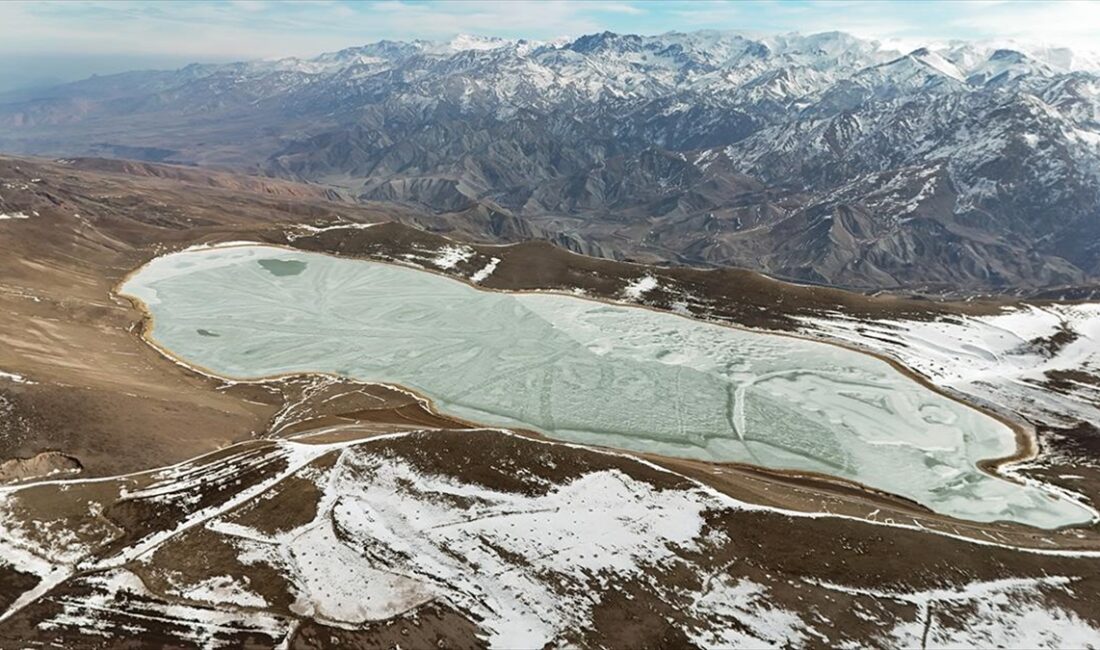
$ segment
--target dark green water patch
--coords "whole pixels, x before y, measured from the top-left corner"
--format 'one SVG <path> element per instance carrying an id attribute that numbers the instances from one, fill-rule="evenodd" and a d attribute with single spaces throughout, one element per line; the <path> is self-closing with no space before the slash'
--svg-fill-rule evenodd
<path id="1" fill-rule="evenodd" d="M 289 276 L 298 275 L 304 271 L 307 266 L 307 262 L 296 260 L 261 259 L 257 261 L 260 266 L 273 275 L 278 276 Z"/>
<path id="2" fill-rule="evenodd" d="M 215 332 L 205 329 L 199 328 L 195 330 L 199 335 L 207 337 L 220 337 L 221 335 Z"/>

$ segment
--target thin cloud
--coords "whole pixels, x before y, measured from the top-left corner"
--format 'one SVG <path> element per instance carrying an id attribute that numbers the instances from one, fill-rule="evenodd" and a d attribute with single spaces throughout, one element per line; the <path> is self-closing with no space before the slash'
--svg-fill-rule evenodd
<path id="1" fill-rule="evenodd" d="M 641 15 L 646 13 L 646 10 L 641 7 L 627 3 L 603 2 L 597 2 L 590 7 L 592 11 L 611 13 L 617 13 L 633 15 Z"/>

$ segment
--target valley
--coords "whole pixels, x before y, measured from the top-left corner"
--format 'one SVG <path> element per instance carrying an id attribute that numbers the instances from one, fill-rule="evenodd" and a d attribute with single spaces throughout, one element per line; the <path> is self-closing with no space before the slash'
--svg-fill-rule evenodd
<path id="1" fill-rule="evenodd" d="M 446 216 L 340 202 L 317 186 L 182 167 L 110 161 L 0 158 L 2 213 L 28 216 L 0 221 L 0 333 L 1 458 L 19 463 L 0 489 L 0 648 L 34 635 L 47 647 L 122 647 L 135 635 L 188 647 L 324 647 L 332 643 L 472 647 L 523 643 L 727 645 L 1087 645 L 1100 636 L 1100 539 L 1093 509 L 1100 496 L 1094 385 L 1095 321 L 1090 303 L 1056 306 L 998 298 L 953 302 L 783 283 L 745 270 L 647 266 L 582 256 L 539 241 L 510 245 L 446 238 L 423 229 L 448 223 Z M 901 472 L 836 477 L 813 463 L 814 453 L 792 466 L 629 445 L 590 434 L 613 425 L 628 436 L 694 432 L 705 450 L 711 426 L 650 427 L 667 413 L 668 381 L 694 381 L 692 413 L 709 413 L 729 393 L 709 354 L 693 354 L 692 337 L 736 350 L 733 361 L 817 367 L 819 381 L 850 382 L 857 367 L 865 392 L 884 382 L 906 400 L 811 401 L 814 407 L 875 440 L 867 421 L 890 419 L 901 427 L 933 426 L 947 415 L 970 418 L 997 443 L 946 457 L 988 484 L 1064 504 L 1075 521 L 1019 521 L 904 492 Z M 501 408 L 499 389 L 462 394 L 455 366 L 523 383 L 507 354 L 543 356 L 548 349 L 579 365 L 577 390 L 548 404 L 555 422 L 542 419 L 540 390 L 515 391 L 516 407 Z M 611 403 L 586 382 L 607 360 L 639 372 L 625 375 L 639 400 Z M 540 328 L 531 348 L 496 331 L 503 323 Z M 320 333 L 309 356 L 332 366 L 306 366 L 292 354 Z M 779 389 L 754 398 L 782 406 L 792 396 Z M 237 356 L 251 345 L 273 352 L 257 362 Z M 441 319 L 466 342 L 447 349 Z M 366 313 L 379 338 L 372 349 L 359 319 Z M 154 319 L 121 294 L 131 290 L 146 303 Z M 226 290 L 212 301 L 199 279 Z M 392 377 L 368 362 L 385 354 Z M 554 426 L 558 417 L 602 426 Z M 404 301 L 371 292 L 400 287 Z M 595 318 L 606 336 L 583 329 Z M 833 448 L 851 451 L 859 435 Z"/>

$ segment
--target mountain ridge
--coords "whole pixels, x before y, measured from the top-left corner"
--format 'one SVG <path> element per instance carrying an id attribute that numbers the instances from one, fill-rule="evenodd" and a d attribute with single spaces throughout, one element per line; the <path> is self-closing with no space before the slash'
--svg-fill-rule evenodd
<path id="1" fill-rule="evenodd" d="M 902 51 L 838 32 L 753 38 L 730 32 L 705 31 L 644 36 L 607 32 L 547 43 L 463 36 L 446 43 L 382 41 L 313 58 L 190 66 L 171 72 L 128 73 L 67 84 L 33 96 L 0 95 L 0 149 L 22 154 L 107 156 L 222 167 L 327 185 L 360 201 L 387 201 L 434 213 L 488 212 L 612 257 L 695 264 L 744 266 L 792 279 L 871 288 L 954 287 L 967 290 L 1011 290 L 1094 283 L 1099 275 L 1100 197 L 1100 66 L 1065 49 L 1017 48 L 957 42 Z"/>

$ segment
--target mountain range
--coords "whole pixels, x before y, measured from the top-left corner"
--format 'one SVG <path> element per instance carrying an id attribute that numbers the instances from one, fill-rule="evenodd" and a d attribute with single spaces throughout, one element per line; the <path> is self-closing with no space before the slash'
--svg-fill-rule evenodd
<path id="1" fill-rule="evenodd" d="M 784 278 L 870 289 L 1023 291 L 1095 284 L 1100 275 L 1100 59 L 1062 48 L 956 42 L 904 51 L 841 33 L 760 37 L 707 31 L 643 36 L 607 32 L 545 43 L 464 36 L 446 43 L 384 41 L 315 57 L 188 67 L 172 71 L 137 71 L 0 96 L 0 150 L 57 157 L 100 156 L 225 168 L 319 184 L 348 201 L 397 203 L 423 215 L 425 225 L 490 241 L 547 238 L 573 250 L 609 257 L 678 264 L 745 266 Z"/>

